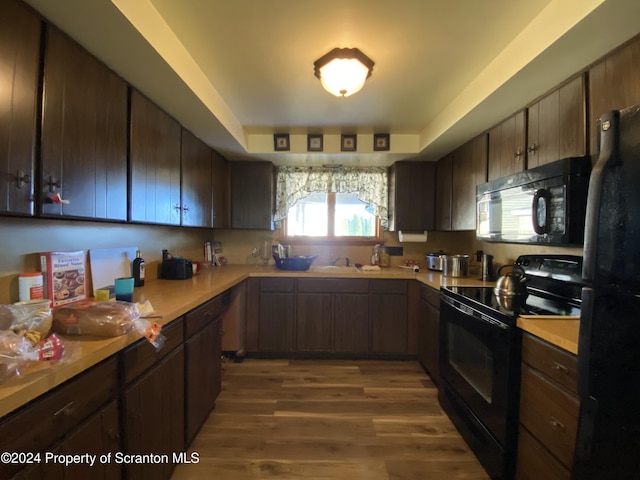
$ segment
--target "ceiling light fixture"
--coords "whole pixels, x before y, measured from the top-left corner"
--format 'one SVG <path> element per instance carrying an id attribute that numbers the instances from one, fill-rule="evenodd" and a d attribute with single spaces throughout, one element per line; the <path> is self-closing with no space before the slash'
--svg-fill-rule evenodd
<path id="1" fill-rule="evenodd" d="M 314 73 L 316 77 L 320 79 L 322 86 L 328 91 L 334 95 L 340 97 L 347 97 L 361 90 L 367 78 L 371 75 L 374 64 L 374 62 L 357 48 L 335 48 L 314 62 Z"/>

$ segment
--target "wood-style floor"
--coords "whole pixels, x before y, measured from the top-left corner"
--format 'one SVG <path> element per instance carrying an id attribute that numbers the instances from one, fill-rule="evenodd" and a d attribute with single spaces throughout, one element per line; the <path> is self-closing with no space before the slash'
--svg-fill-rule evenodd
<path id="1" fill-rule="evenodd" d="M 460 479 L 489 480 L 487 475 L 439 405 L 436 388 L 416 361 L 263 360 L 247 359 L 242 363 L 229 363 L 223 377 L 223 389 L 214 410 L 189 448 L 189 452 L 199 452 L 199 464 L 178 465 L 173 480 L 212 479 L 229 480 L 277 478 L 281 479 L 332 480 L 338 479 L 361 480 L 447 480 Z"/>

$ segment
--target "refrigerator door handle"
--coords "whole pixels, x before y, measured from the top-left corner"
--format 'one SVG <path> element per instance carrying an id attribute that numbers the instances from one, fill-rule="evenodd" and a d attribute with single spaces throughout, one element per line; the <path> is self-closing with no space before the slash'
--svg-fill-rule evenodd
<path id="1" fill-rule="evenodd" d="M 606 167 L 618 158 L 618 143 L 620 113 L 616 109 L 603 115 L 598 121 L 598 140 L 600 151 L 597 161 L 593 168 L 590 176 L 585 217 L 584 252 L 583 279 L 591 281 L 595 279 L 599 217 L 604 175 Z"/>

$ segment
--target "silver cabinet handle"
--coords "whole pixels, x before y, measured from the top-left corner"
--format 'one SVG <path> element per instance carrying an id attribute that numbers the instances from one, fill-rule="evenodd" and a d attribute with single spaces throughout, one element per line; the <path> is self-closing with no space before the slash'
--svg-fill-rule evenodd
<path id="1" fill-rule="evenodd" d="M 537 150 L 538 146 L 539 145 L 533 144 L 532 144 L 527 147 L 527 152 L 529 153 L 533 153 Z"/>
<path id="2" fill-rule="evenodd" d="M 63 416 L 70 416 L 75 410 L 75 406 L 73 401 L 69 402 L 69 403 L 53 414 L 54 419 Z"/>
<path id="3" fill-rule="evenodd" d="M 522 156 L 522 152 L 519 148 L 514 154 L 514 160 L 515 160 Z"/>
<path id="4" fill-rule="evenodd" d="M 29 184 L 31 181 L 31 176 L 23 171 L 21 170 L 17 170 L 16 181 L 18 190 L 23 188 L 25 184 Z"/>
<path id="5" fill-rule="evenodd" d="M 561 429 L 562 431 L 566 431 L 566 429 L 565 425 L 558 420 L 553 416 L 551 416 L 550 419 L 550 424 L 554 427 Z"/>
<path id="6" fill-rule="evenodd" d="M 566 374 L 569 374 L 569 369 L 565 366 L 556 362 L 553 362 L 553 364 L 551 368 L 554 370 L 562 372 Z"/>

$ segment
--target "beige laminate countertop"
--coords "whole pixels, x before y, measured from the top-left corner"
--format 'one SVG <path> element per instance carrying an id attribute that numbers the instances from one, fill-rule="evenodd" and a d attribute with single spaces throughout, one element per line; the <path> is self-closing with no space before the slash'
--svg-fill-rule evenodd
<path id="1" fill-rule="evenodd" d="M 517 322 L 517 326 L 523 330 L 536 336 L 552 344 L 577 355 L 578 351 L 579 323 L 579 317 L 572 317 L 565 319 L 545 319 L 544 317 L 534 319 L 518 317 Z"/>
<path id="2" fill-rule="evenodd" d="M 227 265 L 223 267 L 212 267 L 204 269 L 201 273 L 188 280 L 159 280 L 147 281 L 144 287 L 135 289 L 134 300 L 138 302 L 150 301 L 157 315 L 162 315 L 161 319 L 154 319 L 163 325 L 168 323 L 246 279 L 250 277 L 343 278 L 414 279 L 435 289 L 445 286 L 492 286 L 493 283 L 484 282 L 473 276 L 456 278 L 443 276 L 441 272 L 423 271 L 416 273 L 410 270 L 393 267 L 376 272 L 364 272 L 353 269 L 311 269 L 307 272 L 279 271 L 273 266 Z M 52 366 L 45 364 L 33 365 L 24 370 L 21 376 L 14 376 L 0 384 L 0 418 L 60 384 L 121 350 L 139 339 L 139 334 L 131 333 L 120 337 L 65 337 L 66 343 L 71 359 Z M 532 330 L 533 334 L 544 337 Z"/>

